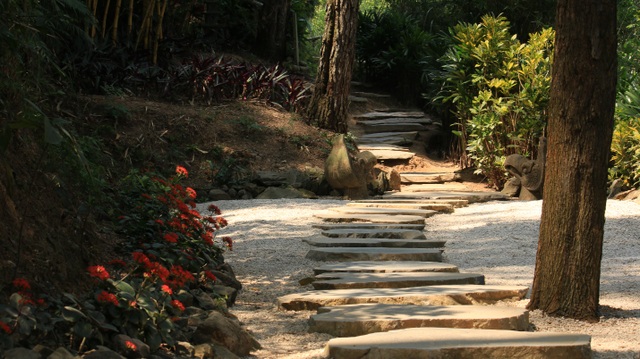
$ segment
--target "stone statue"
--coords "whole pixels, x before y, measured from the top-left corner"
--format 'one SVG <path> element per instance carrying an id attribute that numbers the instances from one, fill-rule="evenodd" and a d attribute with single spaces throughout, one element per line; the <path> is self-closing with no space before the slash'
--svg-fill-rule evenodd
<path id="1" fill-rule="evenodd" d="M 367 185 L 374 180 L 373 173 L 373 169 L 377 162 L 376 157 L 369 151 L 358 152 L 357 150 L 349 151 L 345 143 L 344 135 L 340 134 L 334 139 L 332 149 L 325 163 L 325 177 L 330 186 L 337 190 L 342 190 L 347 197 L 351 199 L 360 199 L 368 197 L 368 192 Z"/>
<path id="2" fill-rule="evenodd" d="M 505 169 L 516 178 L 515 183 L 519 183 L 520 189 L 519 194 L 519 198 L 523 200 L 535 200 L 542 199 L 542 193 L 544 178 L 544 171 L 546 155 L 546 137 L 540 137 L 538 151 L 538 155 L 536 160 L 531 160 L 519 154 L 514 154 L 507 157 L 504 164 Z"/>

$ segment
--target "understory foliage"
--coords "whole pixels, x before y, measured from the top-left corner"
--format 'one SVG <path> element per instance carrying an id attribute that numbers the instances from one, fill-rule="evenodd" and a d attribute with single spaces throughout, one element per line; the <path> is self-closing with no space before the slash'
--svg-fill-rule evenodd
<path id="1" fill-rule="evenodd" d="M 457 120 L 455 133 L 458 137 L 460 150 L 459 161 L 464 167 L 475 166 L 478 172 L 486 176 L 492 186 L 501 188 L 507 176 L 503 166 L 506 156 L 517 153 L 534 158 L 539 138 L 543 134 L 547 119 L 546 110 L 550 89 L 550 71 L 554 32 L 550 29 L 545 29 L 538 33 L 531 34 L 527 43 L 521 43 L 509 30 L 509 23 L 505 17 L 484 16 L 479 24 L 459 24 L 450 31 L 454 43 L 442 59 L 443 71 L 440 76 L 443 85 L 438 96 L 434 100 L 449 104 L 452 112 Z"/>
<path id="2" fill-rule="evenodd" d="M 14 291 L 7 305 L 0 305 L 0 350 L 18 346 L 32 347 L 37 344 L 65 345 L 78 354 L 104 344 L 115 334 L 124 334 L 132 338 L 140 339 L 155 351 L 163 344 L 172 349 L 179 340 L 186 340 L 183 324 L 176 322 L 186 308 L 181 300 L 186 292 L 195 289 L 211 290 L 217 279 L 211 271 L 223 264 L 223 251 L 232 249 L 232 241 L 229 237 L 216 238 L 216 231 L 228 225 L 217 206 L 209 206 L 210 215 L 201 215 L 195 208 L 196 191 L 178 183 L 189 174 L 184 167 L 177 166 L 175 176 L 165 179 L 154 173 L 133 173 L 123 181 L 122 207 L 126 214 L 119 217 L 120 230 L 126 240 L 122 245 L 123 256 L 108 263 L 92 265 L 87 268 L 88 275 L 93 278 L 94 288 L 92 296 L 80 298 L 68 293 L 60 297 L 34 294 L 28 281 L 23 278 L 16 278 L 12 284 Z M 119 349 L 125 356 L 135 349 L 135 343 L 127 343 L 127 347 Z M 219 298 L 220 307 L 224 309 L 224 298 Z"/>
<path id="3" fill-rule="evenodd" d="M 618 37 L 619 41 L 618 50 L 618 72 L 619 76 L 616 112 L 616 124 L 613 136 L 611 150 L 611 162 L 609 170 L 609 180 L 621 179 L 626 187 L 635 188 L 640 187 L 640 64 L 637 60 L 637 54 L 640 47 L 640 3 L 635 0 L 625 0 L 618 3 Z"/>

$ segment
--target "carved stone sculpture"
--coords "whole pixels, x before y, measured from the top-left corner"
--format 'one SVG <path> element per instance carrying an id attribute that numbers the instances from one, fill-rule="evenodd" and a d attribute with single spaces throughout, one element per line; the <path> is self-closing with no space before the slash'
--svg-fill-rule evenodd
<path id="1" fill-rule="evenodd" d="M 540 137 L 539 144 L 538 155 L 536 160 L 532 160 L 518 154 L 514 154 L 507 157 L 504 165 L 505 169 L 519 181 L 520 185 L 519 198 L 523 200 L 535 200 L 542 199 L 542 193 L 544 178 L 544 171 L 546 155 L 546 137 Z"/>
<path id="2" fill-rule="evenodd" d="M 332 149 L 325 163 L 325 176 L 327 181 L 331 187 L 337 190 L 342 190 L 347 197 L 351 199 L 360 199 L 368 197 L 367 184 L 374 180 L 373 173 L 373 169 L 377 161 L 375 156 L 370 151 L 356 152 L 350 153 L 345 143 L 344 135 L 340 134 L 334 140 Z"/>

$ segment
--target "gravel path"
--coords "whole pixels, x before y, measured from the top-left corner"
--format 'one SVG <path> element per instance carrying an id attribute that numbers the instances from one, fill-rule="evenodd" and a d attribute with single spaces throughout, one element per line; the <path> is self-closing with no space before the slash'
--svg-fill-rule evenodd
<path id="1" fill-rule="evenodd" d="M 301 242 L 302 238 L 317 235 L 320 231 L 310 226 L 319 221 L 311 215 L 327 208 L 342 205 L 347 202 L 336 200 L 248 200 L 248 201 L 216 201 L 230 225 L 222 233 L 234 237 L 234 252 L 227 252 L 226 259 L 231 264 L 244 287 L 232 311 L 262 345 L 263 349 L 254 353 L 254 358 L 321 358 L 324 345 L 331 337 L 325 334 L 307 333 L 307 321 L 312 312 L 293 312 L 278 310 L 276 303 L 278 296 L 312 289 L 311 285 L 302 288 L 297 281 L 312 276 L 312 267 L 317 263 L 304 258 L 310 246 Z M 487 284 L 531 286 L 535 262 L 541 201 L 527 202 L 514 201 L 477 204 L 457 209 L 455 213 L 438 215 L 427 220 L 427 238 L 446 239 L 445 261 L 457 265 L 462 271 L 485 273 Z M 539 331 L 576 332 L 591 335 L 595 358 L 627 358 L 640 359 L 640 205 L 632 202 L 609 200 L 607 207 L 601 285 L 601 302 L 603 314 L 599 323 L 592 324 L 567 319 L 547 317 L 538 311 L 531 312 L 531 321 Z M 510 304 L 521 307 L 526 306 L 528 299 Z"/>

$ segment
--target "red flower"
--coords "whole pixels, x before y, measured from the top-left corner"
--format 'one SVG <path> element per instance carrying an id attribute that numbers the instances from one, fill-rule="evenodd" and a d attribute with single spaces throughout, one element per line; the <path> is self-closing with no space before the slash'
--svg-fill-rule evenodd
<path id="1" fill-rule="evenodd" d="M 228 222 L 222 217 L 216 217 L 216 220 L 220 227 L 226 227 L 228 224 Z"/>
<path id="2" fill-rule="evenodd" d="M 216 205 L 212 204 L 211 203 L 208 207 L 208 210 L 213 213 L 217 215 L 219 215 L 221 214 L 221 210 Z"/>
<path id="3" fill-rule="evenodd" d="M 11 329 L 7 324 L 2 321 L 0 321 L 0 329 L 1 329 L 7 334 L 11 334 L 12 330 Z"/>
<path id="4" fill-rule="evenodd" d="M 156 219 L 154 222 L 157 224 L 162 226 L 163 224 L 164 226 L 164 221 L 160 219 Z"/>
<path id="5" fill-rule="evenodd" d="M 110 303 L 116 306 L 120 305 L 119 304 L 118 300 L 115 294 L 110 293 L 106 291 L 103 291 L 98 295 L 97 300 L 98 302 L 106 304 Z"/>
<path id="6" fill-rule="evenodd" d="M 144 253 L 140 252 L 133 252 L 132 254 L 134 261 L 145 266 L 145 267 L 149 267 L 151 263 L 149 259 Z"/>
<path id="7" fill-rule="evenodd" d="M 177 165 L 175 170 L 177 175 L 181 176 L 188 177 L 188 172 L 185 167 Z"/>
<path id="8" fill-rule="evenodd" d="M 162 285 L 161 288 L 162 291 L 170 295 L 174 293 L 173 292 L 171 288 L 168 285 L 164 284 L 166 285 Z"/>
<path id="9" fill-rule="evenodd" d="M 185 309 L 184 305 L 178 300 L 173 300 L 172 302 L 171 300 L 171 305 L 175 308 L 181 311 L 184 311 Z"/>
<path id="10" fill-rule="evenodd" d="M 20 291 L 28 291 L 32 288 L 31 287 L 29 283 L 26 279 L 22 278 L 16 278 L 12 281 L 12 285 L 17 289 Z"/>
<path id="11" fill-rule="evenodd" d="M 125 347 L 130 350 L 133 351 L 135 351 L 137 348 L 136 344 L 131 341 L 125 341 Z"/>
<path id="12" fill-rule="evenodd" d="M 151 275 L 152 274 L 158 276 L 163 282 L 166 281 L 169 275 L 169 270 L 168 270 L 163 266 L 159 263 L 155 262 L 151 262 L 149 267 Z"/>
<path id="13" fill-rule="evenodd" d="M 165 240 L 170 243 L 177 243 L 178 241 L 178 236 L 177 234 L 173 232 L 170 232 L 164 235 L 164 240 Z"/>
<path id="14" fill-rule="evenodd" d="M 101 280 L 105 280 L 110 278 L 110 276 L 106 269 L 102 266 L 91 266 L 87 268 L 87 270 L 92 277 L 95 277 L 100 279 Z"/>
<path id="15" fill-rule="evenodd" d="M 231 237 L 223 237 L 222 240 L 227 246 L 231 252 L 233 249 L 233 242 Z"/>
<path id="16" fill-rule="evenodd" d="M 216 281 L 217 279 L 217 277 L 211 272 L 207 270 L 207 271 L 204 272 L 206 277 L 213 281 Z"/>
<path id="17" fill-rule="evenodd" d="M 208 231 L 202 235 L 202 239 L 208 244 L 211 245 L 215 244 L 213 242 L 213 232 L 209 231 Z"/>
<path id="18" fill-rule="evenodd" d="M 191 198 L 194 199 L 197 197 L 197 194 L 195 190 L 190 187 L 187 187 L 186 190 L 187 195 Z"/>

